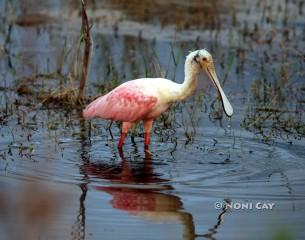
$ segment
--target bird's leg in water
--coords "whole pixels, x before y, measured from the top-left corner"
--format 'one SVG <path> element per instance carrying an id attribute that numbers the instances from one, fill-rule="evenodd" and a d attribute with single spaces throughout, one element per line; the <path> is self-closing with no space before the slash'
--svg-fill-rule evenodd
<path id="1" fill-rule="evenodd" d="M 153 120 L 151 119 L 149 120 L 145 120 L 144 123 L 144 148 L 147 149 L 149 148 L 150 140 L 150 132 L 152 128 L 153 122 Z"/>
<path id="2" fill-rule="evenodd" d="M 118 148 L 120 148 L 121 149 L 123 145 L 125 139 L 129 129 L 133 126 L 133 123 L 125 122 L 123 122 L 122 127 L 122 131 L 118 146 Z"/>

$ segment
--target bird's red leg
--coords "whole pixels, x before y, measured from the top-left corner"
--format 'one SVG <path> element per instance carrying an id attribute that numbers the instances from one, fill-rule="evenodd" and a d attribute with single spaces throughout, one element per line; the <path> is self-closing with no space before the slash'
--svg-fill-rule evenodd
<path id="1" fill-rule="evenodd" d="M 128 131 L 133 125 L 133 123 L 125 122 L 123 122 L 122 127 L 122 131 L 120 139 L 118 144 L 118 148 L 121 149 L 123 145 L 125 139 L 127 135 Z"/>
<path id="2" fill-rule="evenodd" d="M 145 132 L 144 135 L 144 145 L 145 149 L 148 149 L 150 142 L 150 132 Z"/>
<path id="3" fill-rule="evenodd" d="M 118 145 L 118 149 L 119 147 L 121 150 L 122 147 L 127 134 L 127 133 L 122 132 L 121 135 Z"/>
<path id="4" fill-rule="evenodd" d="M 144 131 L 145 129 L 144 136 L 144 147 L 146 151 L 149 147 L 150 141 L 150 132 L 152 128 L 153 122 L 152 118 L 151 120 L 145 120 L 144 123 Z"/>

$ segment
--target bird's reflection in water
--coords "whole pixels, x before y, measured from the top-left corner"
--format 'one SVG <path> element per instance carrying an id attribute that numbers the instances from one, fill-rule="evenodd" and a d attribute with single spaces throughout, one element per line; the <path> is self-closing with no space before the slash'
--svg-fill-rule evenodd
<path id="1" fill-rule="evenodd" d="M 89 161 L 84 162 L 82 169 L 90 179 L 91 177 L 109 180 L 114 186 L 99 186 L 94 189 L 105 192 L 112 196 L 111 204 L 113 208 L 122 210 L 128 212 L 129 214 L 160 222 L 179 222 L 183 228 L 183 239 L 193 239 L 197 237 L 203 237 L 213 239 L 213 235 L 216 233 L 216 229 L 220 226 L 225 212 L 221 213 L 218 218 L 218 223 L 214 225 L 214 227 L 209 230 L 208 234 L 197 235 L 195 232 L 195 227 L 192 215 L 189 213 L 182 210 L 183 204 L 180 198 L 174 195 L 161 192 L 164 190 L 170 190 L 174 188 L 169 184 L 169 180 L 161 178 L 155 174 L 154 175 L 152 161 L 150 153 L 146 151 L 144 162 L 135 166 L 131 166 L 131 162 L 125 159 L 123 152 L 120 152 L 121 163 L 118 165 L 103 163 L 92 163 Z"/>

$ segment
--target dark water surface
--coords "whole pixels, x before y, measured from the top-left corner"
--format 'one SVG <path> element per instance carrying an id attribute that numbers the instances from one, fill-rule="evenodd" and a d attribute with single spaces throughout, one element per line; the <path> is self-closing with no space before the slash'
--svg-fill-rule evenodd
<path id="1" fill-rule="evenodd" d="M 235 114 L 230 121 L 224 116 L 214 90 L 207 78 L 202 77 L 195 96 L 174 107 L 155 123 L 150 152 L 144 152 L 142 127 L 138 127 L 133 140 L 128 137 L 122 153 L 115 148 L 119 138 L 119 126 L 114 123 L 109 131 L 107 122 L 102 120 L 85 121 L 77 108 L 45 104 L 45 99 L 39 97 L 38 90 L 48 92 L 56 91 L 61 80 L 66 86 L 78 86 L 75 76 L 81 70 L 76 59 L 81 23 L 79 1 L 0 1 L 0 101 L 1 105 L 0 128 L 0 209 L 0 239 L 259 239 L 305 239 L 305 213 L 304 68 L 305 25 L 303 1 L 192 1 L 188 3 L 178 0 L 166 1 L 90 1 L 88 13 L 92 26 L 93 43 L 88 88 L 88 94 L 95 96 L 127 80 L 146 76 L 164 76 L 182 83 L 184 58 L 191 49 L 205 48 L 214 54 L 216 69 L 225 91 L 233 106 Z"/>

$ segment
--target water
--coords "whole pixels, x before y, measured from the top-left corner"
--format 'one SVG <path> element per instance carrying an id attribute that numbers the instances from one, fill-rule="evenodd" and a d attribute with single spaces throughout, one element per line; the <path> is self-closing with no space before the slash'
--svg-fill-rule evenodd
<path id="1" fill-rule="evenodd" d="M 74 52 L 79 34 L 80 20 L 77 14 L 78 5 L 73 1 L 45 1 L 42 5 L 30 0 L 27 5 L 11 2 L 0 1 L 1 8 L 13 12 L 10 17 L 1 9 L 1 55 L 0 62 L 1 82 L 0 183 L 2 187 L 0 198 L 1 239 L 235 239 L 304 239 L 305 187 L 305 154 L 302 130 L 304 108 L 303 89 L 304 62 L 300 61 L 304 42 L 302 35 L 304 24 L 298 3 L 288 2 L 287 10 L 283 1 L 279 1 L 280 11 L 268 2 L 257 1 L 256 6 L 246 0 L 248 16 L 239 1 L 230 1 L 229 5 L 216 1 L 211 6 L 195 2 L 189 5 L 179 1 L 171 1 L 172 6 L 184 8 L 183 19 L 188 19 L 190 27 L 165 16 L 170 5 L 157 1 L 159 10 L 152 7 L 146 20 L 141 4 L 130 8 L 115 1 L 94 2 L 89 11 L 93 24 L 92 33 L 94 42 L 87 94 L 98 96 L 108 82 L 122 82 L 136 77 L 165 75 L 178 82 L 183 81 L 184 58 L 188 50 L 204 46 L 213 53 L 218 74 L 226 94 L 234 107 L 234 117 L 228 120 L 222 114 L 221 105 L 215 101 L 215 92 L 206 78 L 201 77 L 196 96 L 177 106 L 155 123 L 149 152 L 144 152 L 142 127 L 137 128 L 134 140 L 127 138 L 122 153 L 115 148 L 119 138 L 119 127 L 114 123 L 109 133 L 107 121 L 94 120 L 90 123 L 82 119 L 76 105 L 71 109 L 56 105 L 44 105 L 36 90 L 56 88 L 59 75 L 48 76 L 57 71 L 69 85 L 68 73 L 72 71 L 75 61 Z M 254 109 L 261 107 L 276 107 L 290 111 L 267 118 L 267 127 L 259 129 L 255 124 L 261 121 Z M 213 17 L 209 21 L 197 22 L 192 4 Z M 36 91 L 32 94 L 17 94 L 16 83 L 25 85 Z M 265 79 L 264 91 L 255 89 L 254 81 Z M 265 32 L 274 34 L 272 44 L 264 43 Z M 248 35 L 242 41 L 245 19 L 247 15 Z M 252 116 L 257 118 L 246 127 L 242 124 Z M 299 128 L 291 126 L 291 118 L 300 123 Z M 281 94 L 268 88 L 269 85 L 279 87 Z M 288 15 L 287 26 L 282 22 L 286 11 Z M 255 35 L 254 24 L 258 24 L 259 35 Z M 284 42 L 291 51 L 279 47 Z M 265 23 L 267 17 L 272 17 L 273 23 Z M 71 48 L 70 53 L 62 54 Z M 272 33 L 276 29 L 279 33 Z"/>

